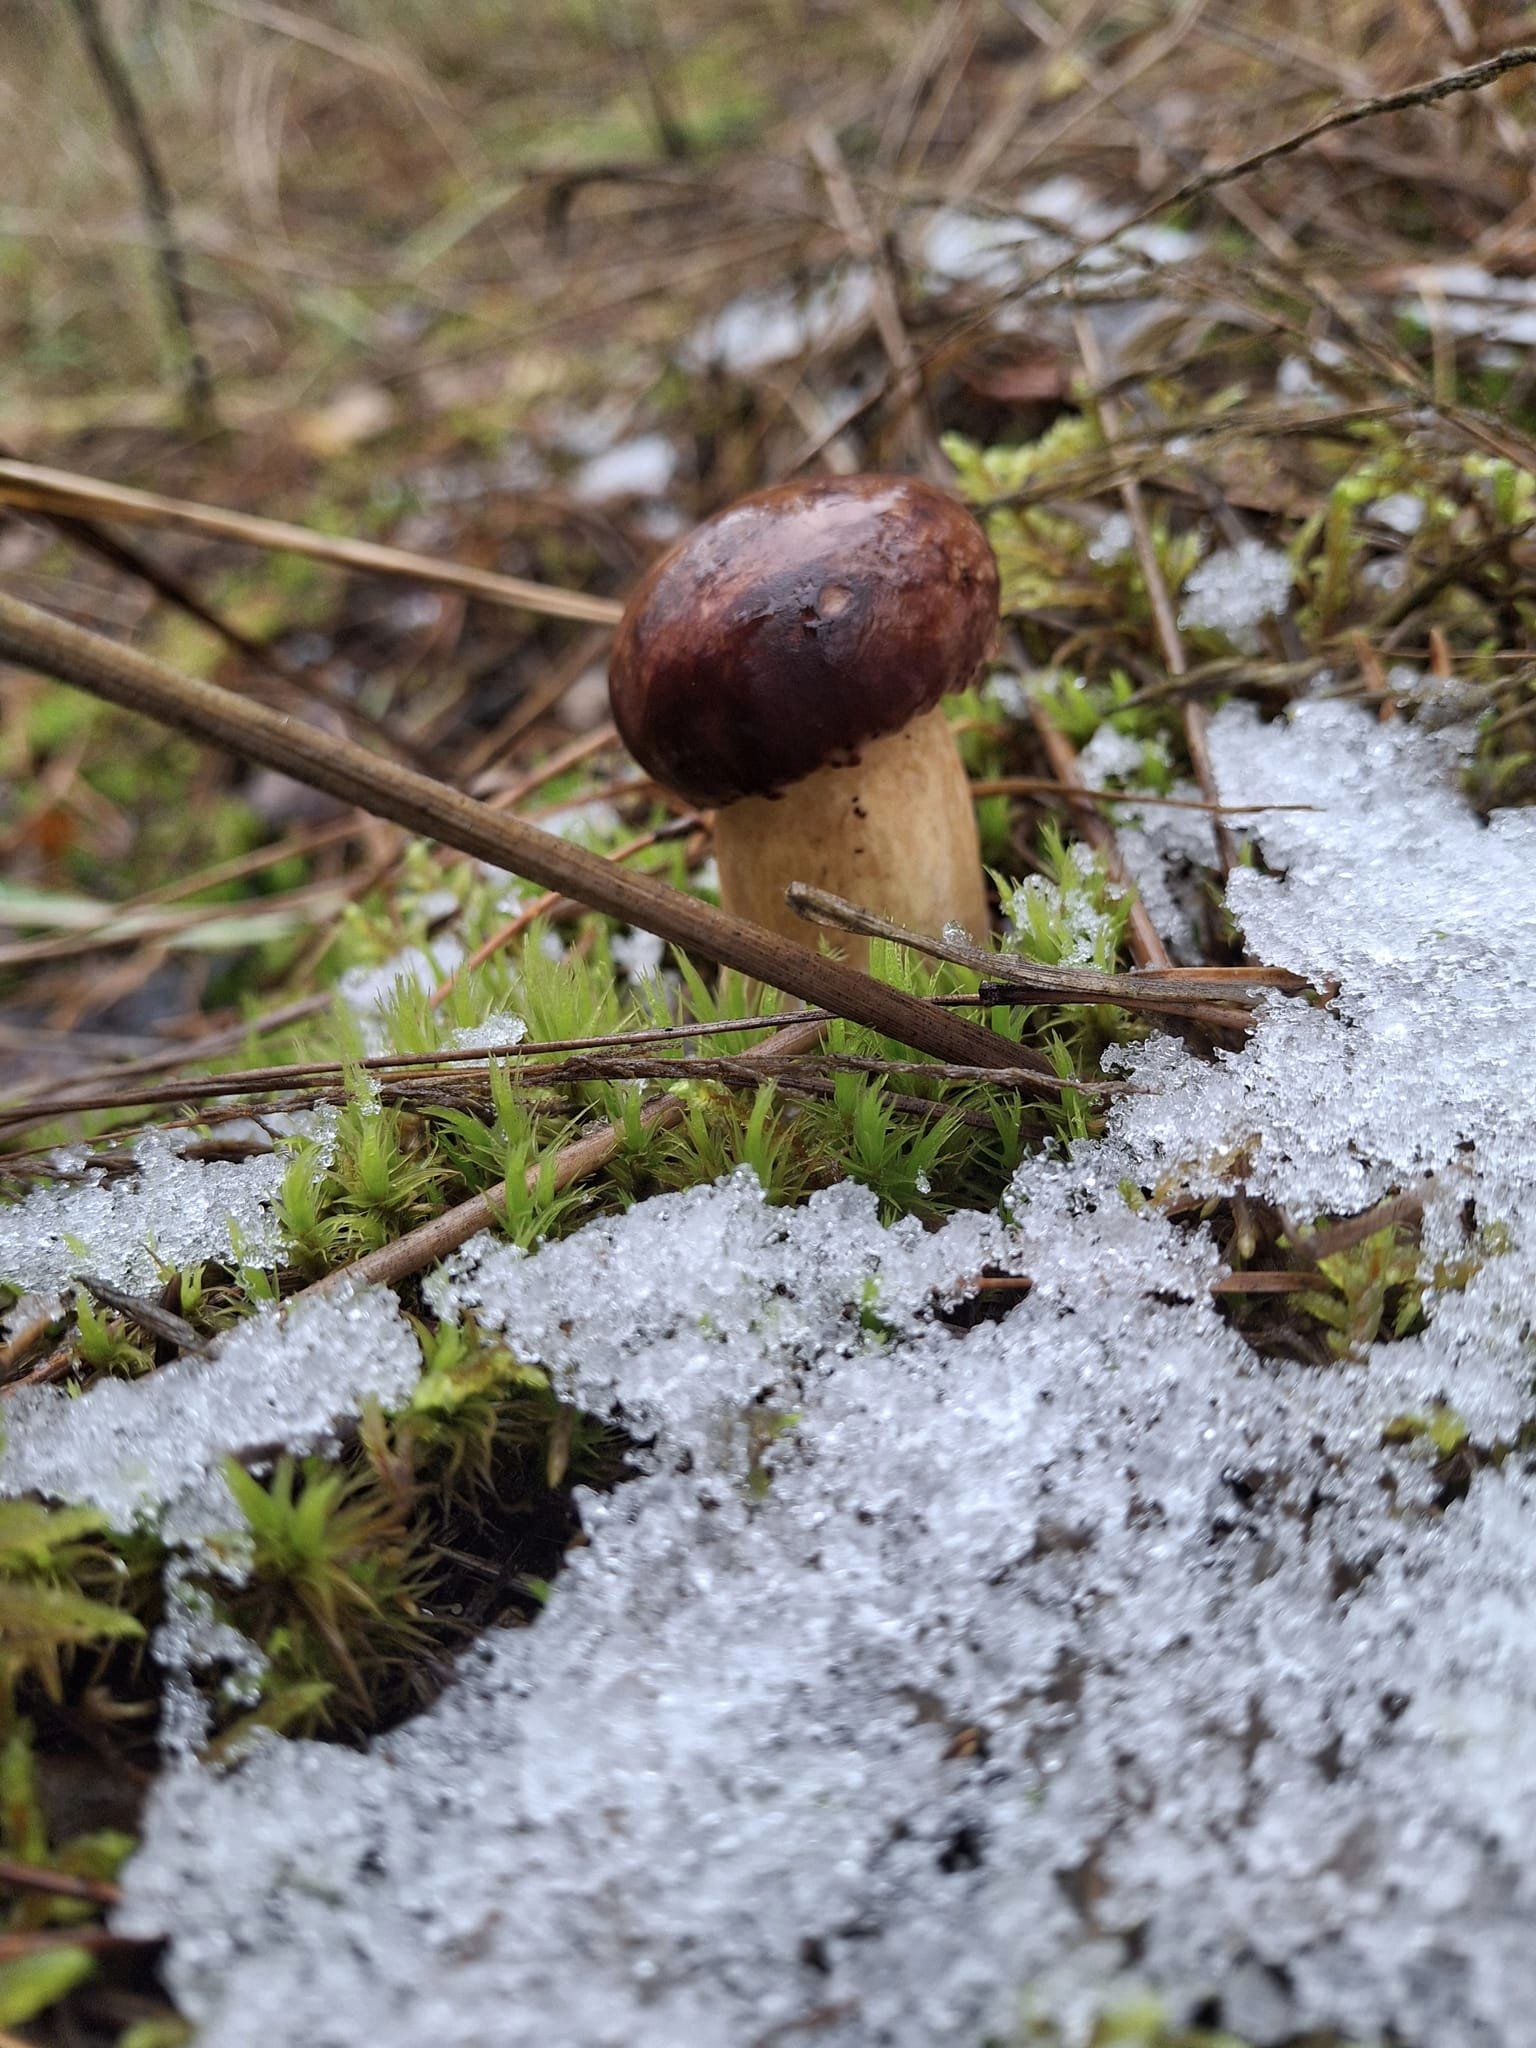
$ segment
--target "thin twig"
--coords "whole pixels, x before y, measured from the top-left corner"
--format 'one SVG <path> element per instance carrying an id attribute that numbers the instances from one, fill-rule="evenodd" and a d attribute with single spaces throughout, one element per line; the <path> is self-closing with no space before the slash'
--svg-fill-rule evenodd
<path id="1" fill-rule="evenodd" d="M 806 146 L 824 183 L 837 223 L 852 256 L 867 269 L 871 283 L 871 318 L 896 380 L 893 396 L 901 403 L 898 423 L 932 475 L 941 471 L 930 423 L 925 416 L 925 400 L 917 356 L 906 327 L 888 255 L 865 213 L 832 129 L 818 121 L 807 131 Z"/>
<path id="2" fill-rule="evenodd" d="M 0 1858 L 0 1885 L 104 1905 L 115 1905 L 121 1897 L 119 1887 L 109 1881 L 93 1879 L 8 1858 Z"/>
<path id="3" fill-rule="evenodd" d="M 448 1077 L 462 1067 L 484 1066 L 492 1061 L 534 1059 L 559 1053 L 614 1050 L 651 1044 L 686 1043 L 784 1028 L 789 1013 L 776 1012 L 761 1016 L 697 1021 L 581 1037 L 545 1040 L 515 1039 L 485 1046 L 440 1049 L 422 1054 L 371 1054 L 354 1061 L 308 1061 L 237 1070 L 211 1076 L 195 1075 L 129 1089 L 103 1089 L 92 1095 L 75 1091 L 58 1097 L 33 1095 L 0 1107 L 0 1134 L 76 1113 L 207 1102 L 230 1096 L 273 1092 L 305 1082 L 337 1082 L 354 1070 L 383 1075 L 403 1074 L 419 1080 Z M 996 990 L 924 998 L 942 1008 L 994 1008 L 1013 1000 L 1009 991 Z M 831 1010 L 794 1011 L 792 1022 L 827 1023 L 836 1020 Z M 155 1064 L 199 1054 L 195 1045 L 184 1054 L 157 1056 Z M 1247 975 L 1250 970 L 1213 970 Z M 0 1346 L 0 1365 L 7 1354 Z M 7 1167 L 20 1155 L 10 1155 Z"/>
<path id="4" fill-rule="evenodd" d="M 1309 804 L 1243 804 L 1173 796 L 1136 789 L 1121 790 L 1065 783 L 1053 777 L 1008 776 L 975 779 L 971 783 L 972 796 L 978 800 L 1001 795 L 1059 795 L 1092 802 L 1118 804 L 1133 808 L 1144 806 L 1176 808 L 1221 815 L 1247 816 L 1262 812 L 1293 811 L 1314 812 L 1320 807 Z"/>
<path id="5" fill-rule="evenodd" d="M 586 622 L 614 625 L 624 610 L 618 602 L 426 556 L 366 540 L 327 535 L 299 525 L 172 498 L 11 459 L 0 459 L 0 501 L 50 514 L 84 514 L 137 524 L 175 528 L 303 556 L 341 567 L 399 577 L 459 591 L 501 606 Z"/>
<path id="6" fill-rule="evenodd" d="M 1287 970 L 1272 968 L 1221 970 L 1213 983 L 1209 970 L 1182 970 L 1168 966 L 1125 976 L 1087 968 L 1044 967 L 1009 954 L 985 952 L 962 938 L 919 935 L 823 890 L 795 882 L 785 893 L 791 909 L 814 924 L 887 940 L 986 975 L 1041 1002 L 1110 1003 L 1130 1009 L 1191 1017 L 1215 1027 L 1242 1030 L 1252 1027 L 1251 1008 L 1267 990 L 1298 994 L 1309 987 L 1304 978 Z"/>

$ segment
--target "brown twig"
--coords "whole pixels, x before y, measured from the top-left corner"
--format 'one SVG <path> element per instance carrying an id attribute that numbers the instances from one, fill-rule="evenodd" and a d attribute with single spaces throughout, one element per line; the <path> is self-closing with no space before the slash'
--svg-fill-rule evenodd
<path id="1" fill-rule="evenodd" d="M 963 1063 L 1013 1065 L 1015 1050 L 999 1037 L 839 962 L 810 952 L 651 877 L 626 870 L 403 766 L 371 755 L 348 739 L 327 736 L 50 615 L 9 596 L 0 595 L 0 654 L 279 771 L 471 855 L 502 866 L 765 984 L 842 1014 L 924 1053 Z"/>
<path id="2" fill-rule="evenodd" d="M 0 1858 L 0 1885 L 104 1905 L 116 1905 L 121 1896 L 119 1887 L 110 1881 L 93 1879 L 8 1858 Z"/>
<path id="3" fill-rule="evenodd" d="M 367 1055 L 355 1061 L 308 1061 L 237 1070 L 211 1076 L 197 1075 L 130 1089 L 103 1089 L 92 1095 L 75 1091 L 59 1097 L 29 1096 L 0 1107 L 0 1135 L 76 1113 L 168 1105 L 191 1105 L 230 1096 L 272 1092 L 310 1081 L 321 1083 L 342 1081 L 351 1070 L 386 1075 L 403 1074 L 423 1081 L 496 1060 L 533 1059 L 558 1053 L 615 1050 L 642 1045 L 687 1042 L 784 1028 L 787 1013 L 777 1012 L 757 1017 L 727 1018 L 552 1040 L 517 1039 L 486 1046 L 441 1049 L 428 1053 Z M 992 1008 L 1007 1000 L 1002 991 L 925 998 L 943 1008 Z M 834 1021 L 835 1013 L 824 1010 L 793 1012 L 793 1022 L 824 1023 Z M 155 1062 L 161 1065 L 181 1055 L 164 1055 Z M 5 1162 L 10 1167 L 19 1155 L 10 1155 Z M 1212 970 L 1245 974 L 1250 970 Z M 0 1365 L 8 1353 L 0 1347 Z"/>

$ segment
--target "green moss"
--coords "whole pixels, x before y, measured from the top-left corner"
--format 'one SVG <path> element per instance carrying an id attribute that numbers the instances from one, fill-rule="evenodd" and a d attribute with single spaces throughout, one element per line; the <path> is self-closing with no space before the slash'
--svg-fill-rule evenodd
<path id="1" fill-rule="evenodd" d="M 1185 2026 L 1169 2020 L 1162 2002 L 1152 1995 L 1139 1995 L 1108 2004 L 1099 2015 L 1088 2038 L 1088 2048 L 1253 2048 L 1245 2039 L 1218 2027 L 1197 2024 Z M 1063 2048 L 1064 2035 L 1054 2022 L 1027 2018 L 1013 2034 L 988 2044 L 988 2048 Z M 1365 2048 L 1365 2044 L 1350 2040 L 1328 2028 L 1292 2037 L 1282 2048 Z"/>

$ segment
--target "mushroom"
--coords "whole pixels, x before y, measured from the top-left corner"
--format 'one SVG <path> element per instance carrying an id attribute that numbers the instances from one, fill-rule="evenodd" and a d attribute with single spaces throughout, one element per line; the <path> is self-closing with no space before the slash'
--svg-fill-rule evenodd
<path id="1" fill-rule="evenodd" d="M 613 717 L 629 750 L 655 779 L 698 805 L 716 807 L 715 841 L 723 906 L 811 949 L 821 935 L 789 911 L 784 890 L 793 881 L 813 884 L 918 932 L 937 935 L 953 924 L 980 940 L 987 930 L 987 903 L 972 796 L 940 699 L 973 678 L 993 642 L 999 578 L 987 541 L 973 517 L 940 490 L 913 477 L 857 476 L 783 485 L 749 496 L 701 526 L 656 563 L 632 597 L 619 628 L 609 677 Z M 868 941 L 847 938 L 844 949 L 862 966 Z"/>

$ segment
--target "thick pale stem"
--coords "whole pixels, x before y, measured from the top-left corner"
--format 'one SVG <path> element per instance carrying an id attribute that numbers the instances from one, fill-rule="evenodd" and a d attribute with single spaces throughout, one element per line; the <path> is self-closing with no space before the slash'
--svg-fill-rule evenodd
<path id="1" fill-rule="evenodd" d="M 980 944 L 987 934 L 987 904 L 972 797 L 955 742 L 941 708 L 936 707 L 893 734 L 866 743 L 854 764 L 820 769 L 774 798 L 748 797 L 718 810 L 715 837 L 723 906 L 813 950 L 828 935 L 794 915 L 783 899 L 791 881 L 810 883 L 922 934 L 939 936 L 947 925 L 958 925 Z M 836 941 L 852 964 L 865 965 L 868 940 L 841 933 Z"/>

